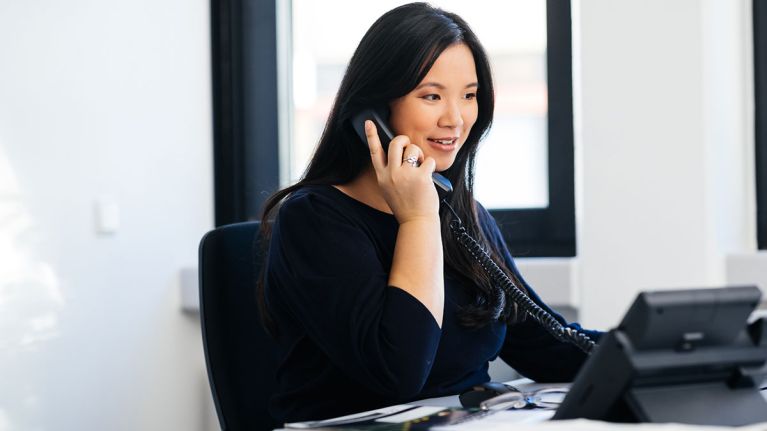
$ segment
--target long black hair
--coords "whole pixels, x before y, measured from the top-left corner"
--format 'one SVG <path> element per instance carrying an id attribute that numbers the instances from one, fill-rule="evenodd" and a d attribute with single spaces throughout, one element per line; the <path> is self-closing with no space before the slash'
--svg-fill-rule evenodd
<path id="1" fill-rule="evenodd" d="M 462 218 L 469 233 L 483 243 L 495 262 L 509 274 L 518 286 L 525 289 L 505 264 L 500 250 L 486 238 L 478 223 L 478 216 L 473 194 L 473 185 L 476 153 L 480 140 L 490 128 L 494 109 L 494 92 L 490 66 L 486 53 L 468 24 L 459 16 L 424 3 L 412 3 L 395 8 L 381 16 L 365 34 L 349 63 L 315 153 L 301 179 L 295 184 L 276 192 L 266 201 L 261 224 L 263 244 L 269 244 L 272 215 L 284 199 L 299 188 L 309 185 L 331 185 L 349 183 L 371 165 L 369 151 L 353 130 L 349 120 L 363 107 L 386 106 L 392 101 L 409 93 L 421 82 L 442 52 L 451 45 L 463 43 L 471 50 L 475 61 L 479 86 L 477 91 L 478 117 L 452 166 L 442 173 L 452 182 L 454 190 L 448 199 L 451 205 Z M 479 264 L 453 239 L 449 227 L 451 214 L 444 210 L 441 215 L 441 225 L 445 263 L 459 277 L 463 277 L 474 295 L 474 302 L 460 311 L 461 323 L 469 327 L 481 327 L 494 320 L 513 321 L 518 317 L 516 306 L 490 279 Z M 263 321 L 273 333 L 276 329 L 265 306 L 263 274 L 258 283 L 257 293 Z"/>

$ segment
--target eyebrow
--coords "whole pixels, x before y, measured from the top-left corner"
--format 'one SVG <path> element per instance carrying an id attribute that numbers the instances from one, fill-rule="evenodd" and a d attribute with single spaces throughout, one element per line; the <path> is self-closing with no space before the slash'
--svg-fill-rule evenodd
<path id="1" fill-rule="evenodd" d="M 417 86 L 415 89 L 416 90 L 426 87 L 435 87 L 439 89 L 443 90 L 447 87 L 439 83 L 435 82 L 426 82 Z M 477 82 L 473 82 L 473 83 L 468 84 L 463 88 L 478 87 L 478 83 Z"/>

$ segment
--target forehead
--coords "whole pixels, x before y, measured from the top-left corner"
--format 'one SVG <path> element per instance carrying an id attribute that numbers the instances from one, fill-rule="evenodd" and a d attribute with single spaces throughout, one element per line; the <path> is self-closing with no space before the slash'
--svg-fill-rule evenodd
<path id="1" fill-rule="evenodd" d="M 445 85 L 453 83 L 463 86 L 470 83 L 477 82 L 476 66 L 473 55 L 469 47 L 465 43 L 460 43 L 449 46 L 442 52 L 424 78 L 422 82 L 427 82 L 436 81 Z"/>

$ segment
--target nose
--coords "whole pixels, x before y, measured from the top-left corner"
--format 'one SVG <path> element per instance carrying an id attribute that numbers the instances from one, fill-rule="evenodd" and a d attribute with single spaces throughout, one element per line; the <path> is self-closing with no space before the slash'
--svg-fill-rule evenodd
<path id="1" fill-rule="evenodd" d="M 438 126 L 453 129 L 457 128 L 462 127 L 464 123 L 463 118 L 460 107 L 457 103 L 448 103 L 439 119 Z"/>

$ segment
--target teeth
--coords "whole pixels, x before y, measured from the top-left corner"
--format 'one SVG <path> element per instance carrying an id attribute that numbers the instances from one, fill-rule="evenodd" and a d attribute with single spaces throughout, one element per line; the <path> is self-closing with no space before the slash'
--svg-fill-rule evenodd
<path id="1" fill-rule="evenodd" d="M 447 145 L 451 144 L 455 141 L 454 139 L 446 140 L 441 140 L 431 139 L 432 141 L 443 145 Z"/>

